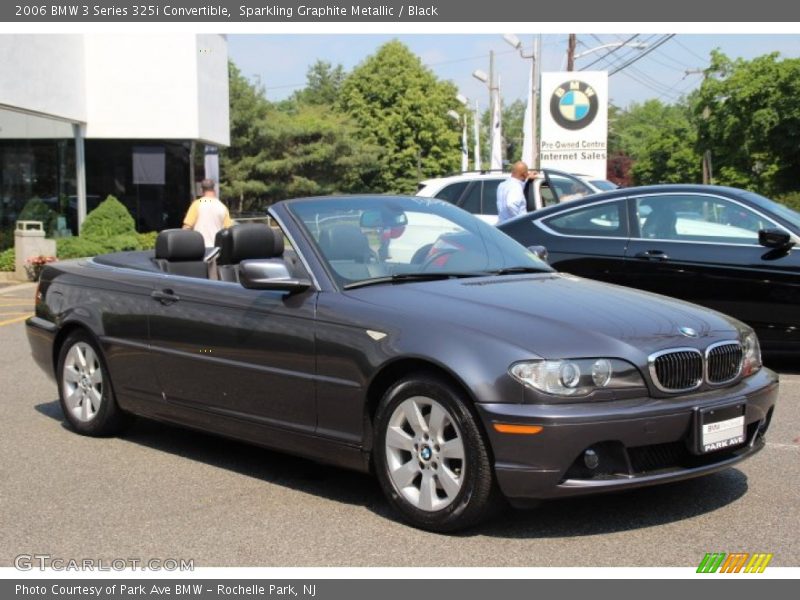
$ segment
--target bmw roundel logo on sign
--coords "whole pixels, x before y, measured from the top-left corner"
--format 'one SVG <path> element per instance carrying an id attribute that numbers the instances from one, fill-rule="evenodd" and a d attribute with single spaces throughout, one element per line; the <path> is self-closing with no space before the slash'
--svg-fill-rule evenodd
<path id="1" fill-rule="evenodd" d="M 563 83 L 555 89 L 551 96 L 550 111 L 555 122 L 563 128 L 571 130 L 579 130 L 591 124 L 598 112 L 598 101 L 596 91 L 588 84 L 579 80 L 571 80 Z"/>

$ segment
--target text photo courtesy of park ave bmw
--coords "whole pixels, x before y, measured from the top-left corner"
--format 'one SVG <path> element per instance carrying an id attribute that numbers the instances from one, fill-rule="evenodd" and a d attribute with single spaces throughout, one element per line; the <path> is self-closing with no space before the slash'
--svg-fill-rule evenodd
<path id="1" fill-rule="evenodd" d="M 800 33 L 792 25 L 723 27 L 635 22 L 636 8 L 620 0 L 618 26 L 571 23 L 563 7 L 528 8 L 500 0 L 490 15 L 474 2 L 182 2 L 154 5 L 99 1 L 14 4 L 0 8 L 0 331 L 0 382 L 8 409 L 0 447 L 0 587 L 16 597 L 339 597 L 439 593 L 420 586 L 452 584 L 455 594 L 523 593 L 530 577 L 562 578 L 580 594 L 582 580 L 631 577 L 632 594 L 650 578 L 713 582 L 733 595 L 799 576 L 800 354 L 800 101 Z"/>

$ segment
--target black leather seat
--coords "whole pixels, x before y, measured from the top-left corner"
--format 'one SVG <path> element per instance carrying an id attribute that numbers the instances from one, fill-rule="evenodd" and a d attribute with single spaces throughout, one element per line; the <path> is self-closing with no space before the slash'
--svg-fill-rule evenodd
<path id="1" fill-rule="evenodd" d="M 208 266 L 204 259 L 206 250 L 203 236 L 198 232 L 186 229 L 168 229 L 159 233 L 156 239 L 154 260 L 162 271 L 173 274 L 202 278 L 208 278 Z"/>
<path id="2" fill-rule="evenodd" d="M 358 226 L 347 224 L 341 224 L 329 228 L 322 231 L 320 237 L 320 247 L 328 260 L 333 261 L 349 260 L 358 263 L 367 263 L 376 258 L 370 247 L 368 239 Z"/>
<path id="3" fill-rule="evenodd" d="M 219 279 L 223 281 L 239 281 L 238 265 L 242 260 L 255 259 L 282 259 L 284 248 L 283 237 L 281 233 L 264 224 L 252 223 L 239 223 L 218 232 L 215 238 L 215 245 L 221 249 L 217 261 Z"/>

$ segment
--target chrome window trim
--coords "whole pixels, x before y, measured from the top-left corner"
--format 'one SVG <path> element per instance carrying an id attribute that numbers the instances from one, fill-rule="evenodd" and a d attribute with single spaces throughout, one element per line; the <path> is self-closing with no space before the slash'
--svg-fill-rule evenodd
<path id="1" fill-rule="evenodd" d="M 648 368 L 653 385 L 660 391 L 664 393 L 673 394 L 682 393 L 698 389 L 702 386 L 705 379 L 705 361 L 703 352 L 697 348 L 687 347 L 679 347 L 662 350 L 648 355 Z M 696 384 L 690 387 L 679 389 L 664 388 L 661 384 L 656 373 L 655 366 L 656 359 L 667 354 L 677 353 L 682 352 L 694 353 L 699 355 L 702 364 L 701 375 Z"/>
<path id="2" fill-rule="evenodd" d="M 781 224 L 777 223 L 770 217 L 760 211 L 749 206 L 734 198 L 708 192 L 679 192 L 652 193 L 648 194 L 627 196 L 627 198 L 638 199 L 643 198 L 665 196 L 685 196 L 689 195 L 700 196 L 719 199 L 736 204 L 742 208 L 755 214 L 772 224 L 773 227 L 780 229 L 789 234 L 796 243 L 800 241 L 797 236 Z M 630 239 L 650 241 L 681 243 L 695 243 L 728 246 L 763 247 L 759 244 L 718 243 L 713 241 L 708 242 L 684 240 L 663 240 L 656 238 L 652 239 L 639 237 Z"/>
<path id="3" fill-rule="evenodd" d="M 557 237 L 570 238 L 593 239 L 616 240 L 626 240 L 631 239 L 630 235 L 626 237 L 616 236 L 569 235 L 563 234 L 555 231 L 545 224 L 544 221 L 550 219 L 560 217 L 565 215 L 582 209 L 599 207 L 605 204 L 620 202 L 627 203 L 628 197 L 623 198 L 614 198 L 595 203 L 589 203 L 562 211 L 554 215 L 549 215 L 532 220 L 533 224 L 548 233 Z M 627 218 L 627 206 L 624 206 L 619 216 Z M 569 203 L 567 200 L 564 204 Z"/>
<path id="4" fill-rule="evenodd" d="M 553 215 L 532 219 L 532 224 L 549 234 L 557 237 L 570 238 L 611 240 L 632 240 L 665 243 L 697 244 L 718 246 L 733 247 L 764 248 L 759 244 L 743 244 L 725 242 L 678 240 L 671 240 L 655 238 L 652 239 L 629 235 L 628 237 L 612 236 L 568 235 L 554 231 L 544 223 L 545 219 L 551 218 L 590 206 L 599 206 L 605 203 L 652 197 L 684 195 L 690 194 L 715 198 L 732 202 L 756 214 L 770 223 L 776 228 L 780 229 L 789 234 L 797 245 L 789 250 L 793 251 L 800 248 L 800 238 L 779 223 L 775 223 L 773 219 L 759 211 L 735 199 L 720 195 L 703 192 L 666 192 L 662 193 L 653 193 L 638 195 L 630 195 L 618 197 L 593 204 L 589 203 L 585 205 L 568 209 Z"/>
<path id="5" fill-rule="evenodd" d="M 704 355 L 704 379 L 709 386 L 718 387 L 728 384 L 738 379 L 742 372 L 744 361 L 744 357 L 743 346 L 739 340 L 725 340 L 709 345 L 706 349 Z M 727 345 L 737 345 L 742 351 L 742 357 L 739 363 L 736 374 L 732 377 L 724 381 L 718 382 L 711 382 L 709 378 L 709 360 L 710 352 L 717 347 L 724 346 Z"/>

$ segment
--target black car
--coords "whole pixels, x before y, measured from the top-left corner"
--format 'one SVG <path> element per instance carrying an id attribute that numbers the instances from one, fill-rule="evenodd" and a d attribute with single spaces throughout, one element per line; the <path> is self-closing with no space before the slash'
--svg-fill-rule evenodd
<path id="1" fill-rule="evenodd" d="M 525 246 L 545 246 L 549 263 L 560 271 L 658 293 L 700 304 L 734 316 L 755 328 L 765 353 L 796 352 L 800 350 L 800 256 L 794 246 L 800 239 L 800 214 L 755 193 L 728 187 L 692 185 L 660 185 L 621 189 L 530 213 L 502 224 L 499 228 Z"/>
<path id="2" fill-rule="evenodd" d="M 776 375 L 761 365 L 758 341 L 750 326 L 706 309 L 618 287 L 562 275 L 492 226 L 445 202 L 423 198 L 347 197 L 302 199 L 278 203 L 269 210 L 278 228 L 242 223 L 217 234 L 218 257 L 206 251 L 201 234 L 185 229 L 159 233 L 155 252 L 128 252 L 46 266 L 37 292 L 36 313 L 26 324 L 34 359 L 57 383 L 62 409 L 71 428 L 87 436 L 117 433 L 133 414 L 204 430 L 359 470 L 374 471 L 390 503 L 413 525 L 444 532 L 482 520 L 501 496 L 520 506 L 537 499 L 613 491 L 694 477 L 729 467 L 761 450 L 779 390 Z"/>

